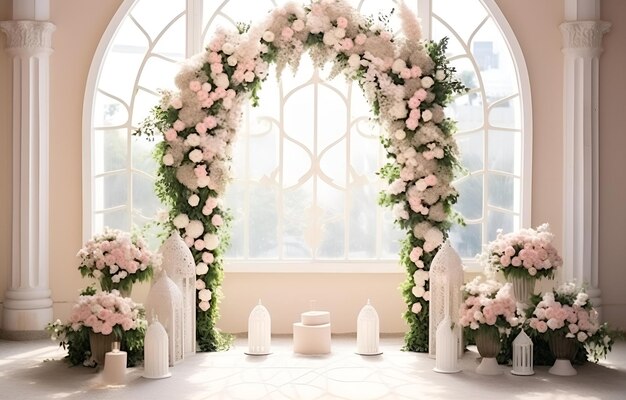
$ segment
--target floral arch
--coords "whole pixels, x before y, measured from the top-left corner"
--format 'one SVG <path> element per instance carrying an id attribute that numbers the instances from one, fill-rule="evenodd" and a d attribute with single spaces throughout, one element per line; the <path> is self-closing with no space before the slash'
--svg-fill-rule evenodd
<path id="1" fill-rule="evenodd" d="M 250 26 L 240 25 L 237 31 L 219 30 L 209 42 L 206 51 L 188 60 L 176 78 L 177 92 L 164 92 L 160 103 L 137 131 L 141 135 L 165 137 L 156 147 L 156 156 L 159 163 L 156 185 L 157 196 L 170 208 L 167 229 L 177 229 L 195 256 L 197 277 L 197 340 L 202 351 L 212 351 L 222 347 L 223 339 L 215 327 L 218 317 L 219 290 L 223 276 L 223 255 L 229 239 L 229 213 L 221 201 L 229 178 L 229 164 L 244 102 L 259 103 L 257 93 L 267 76 L 268 66 L 275 62 L 279 74 L 288 65 L 296 69 L 302 53 L 308 52 L 317 67 L 332 63 L 331 75 L 341 74 L 358 83 L 371 107 L 372 114 L 386 133 L 380 139 L 390 160 L 378 172 L 390 186 L 380 194 L 380 204 L 392 208 L 395 221 L 407 233 L 400 251 L 400 261 L 408 273 L 401 289 L 407 305 L 405 317 L 409 327 L 406 337 L 406 349 L 414 351 L 428 351 L 428 268 L 437 250 L 446 238 L 454 217 L 451 208 L 459 196 L 451 184 L 458 163 L 453 121 L 445 117 L 443 109 L 454 94 L 464 92 L 464 87 L 456 78 L 445 56 L 446 42 L 422 42 L 420 25 L 411 11 L 402 3 L 399 8 L 404 37 L 396 37 L 377 21 L 362 16 L 344 1 L 321 0 L 306 6 L 291 4 L 275 9 L 263 22 Z"/>

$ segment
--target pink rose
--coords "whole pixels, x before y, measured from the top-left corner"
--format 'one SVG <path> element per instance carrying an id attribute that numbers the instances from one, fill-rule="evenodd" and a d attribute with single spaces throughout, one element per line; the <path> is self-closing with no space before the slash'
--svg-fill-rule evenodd
<path id="1" fill-rule="evenodd" d="M 337 19 L 337 27 L 340 28 L 344 29 L 346 28 L 348 24 L 348 20 L 344 17 L 340 17 L 338 18 Z"/>
<path id="2" fill-rule="evenodd" d="M 176 139 L 177 135 L 177 133 L 175 129 L 171 128 L 165 132 L 165 139 L 168 141 L 172 141 Z"/>
<path id="3" fill-rule="evenodd" d="M 355 44 L 360 45 L 358 46 L 365 44 L 367 37 L 365 34 L 361 33 L 355 37 Z"/>
<path id="4" fill-rule="evenodd" d="M 195 92 L 198 92 L 201 88 L 202 86 L 200 82 L 196 80 L 192 80 L 189 84 L 189 89 Z"/>
<path id="5" fill-rule="evenodd" d="M 216 214 L 212 217 L 211 222 L 214 226 L 221 226 L 223 223 L 224 222 L 222 216 L 218 214 Z"/>

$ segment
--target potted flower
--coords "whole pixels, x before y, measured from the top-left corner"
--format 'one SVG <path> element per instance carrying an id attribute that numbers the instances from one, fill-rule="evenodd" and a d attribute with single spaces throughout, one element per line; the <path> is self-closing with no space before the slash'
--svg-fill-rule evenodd
<path id="1" fill-rule="evenodd" d="M 119 290 L 126 296 L 130 295 L 133 283 L 148 280 L 152 277 L 156 257 L 148 248 L 144 239 L 137 235 L 110 228 L 105 228 L 104 232 L 96 235 L 81 248 L 77 255 L 80 259 L 80 264 L 79 268 L 81 275 L 96 278 L 104 291 Z"/>
<path id="2" fill-rule="evenodd" d="M 481 363 L 477 369 L 477 373 L 490 375 L 502 373 L 498 366 L 496 358 L 500 350 L 502 339 L 510 334 L 512 328 L 518 326 L 521 322 L 510 282 L 503 285 L 497 281 L 489 279 L 485 280 L 479 276 L 462 287 L 464 295 L 464 301 L 461 306 L 459 324 L 465 328 L 466 332 L 473 336 L 482 359 Z"/>
<path id="3" fill-rule="evenodd" d="M 552 243 L 553 235 L 549 230 L 549 224 L 544 224 L 535 229 L 522 229 L 516 232 L 505 234 L 499 231 L 496 239 L 488 244 L 486 251 L 483 255 L 488 268 L 497 271 L 502 271 L 505 279 L 513 284 L 515 296 L 520 303 L 527 303 L 534 291 L 535 281 L 543 277 L 552 278 L 556 269 L 562 265 L 562 260 Z"/>
<path id="4" fill-rule="evenodd" d="M 527 311 L 527 324 L 531 331 L 531 335 L 546 341 L 556 360 L 549 372 L 558 375 L 576 375 L 576 370 L 572 367 L 571 362 L 579 351 L 585 351 L 588 358 L 596 362 L 610 351 L 613 341 L 608 332 L 608 328 L 606 324 L 601 325 L 598 320 L 598 314 L 589 301 L 588 296 L 583 290 L 572 283 L 567 283 L 552 291 L 539 296 L 533 296 L 531 306 Z"/>
<path id="5" fill-rule="evenodd" d="M 91 295 L 81 295 L 78 302 L 73 308 L 67 324 L 63 325 L 58 321 L 49 328 L 50 332 L 65 344 L 65 339 L 73 338 L 76 342 L 80 341 L 79 335 L 74 333 L 79 333 L 85 343 L 85 333 L 87 334 L 92 363 L 100 364 L 104 363 L 104 354 L 111 349 L 112 342 L 122 342 L 122 348 L 130 352 L 143 348 L 143 338 L 146 329 L 147 323 L 144 317 L 144 310 L 140 305 L 135 303 L 129 297 L 122 297 L 117 289 L 110 292 L 102 292 Z M 85 353 L 79 354 L 75 356 L 76 362 L 85 361 Z M 129 353 L 129 363 L 132 357 Z"/>

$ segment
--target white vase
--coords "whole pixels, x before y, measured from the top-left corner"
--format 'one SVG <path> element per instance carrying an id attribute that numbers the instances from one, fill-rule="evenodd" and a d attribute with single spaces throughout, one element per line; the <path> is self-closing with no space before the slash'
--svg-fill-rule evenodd
<path id="1" fill-rule="evenodd" d="M 516 277 L 518 276 L 508 276 L 507 281 L 511 283 L 513 287 L 515 297 L 517 302 L 525 304 L 530 304 L 530 298 L 534 293 L 536 278 L 529 276 Z"/>

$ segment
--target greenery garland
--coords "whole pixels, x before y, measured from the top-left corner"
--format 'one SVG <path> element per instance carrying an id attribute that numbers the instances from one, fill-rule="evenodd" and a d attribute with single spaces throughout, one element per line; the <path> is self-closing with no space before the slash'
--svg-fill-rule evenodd
<path id="1" fill-rule="evenodd" d="M 443 109 L 456 94 L 465 92 L 465 88 L 454 76 L 455 70 L 449 66 L 445 53 L 447 41 L 423 43 L 418 21 L 406 5 L 399 5 L 404 37 L 394 37 L 386 27 L 387 17 L 365 18 L 343 0 L 335 1 L 315 1 L 307 6 L 288 4 L 271 12 L 266 21 L 254 26 L 238 25 L 238 31 L 218 31 L 207 47 L 207 51 L 189 60 L 175 79 L 179 92 L 163 92 L 161 102 L 135 133 L 151 137 L 165 137 L 156 147 L 155 156 L 159 163 L 155 192 L 169 209 L 166 230 L 177 229 L 191 250 L 197 265 L 197 340 L 202 351 L 218 350 L 229 343 L 216 329 L 223 271 L 223 255 L 228 243 L 228 223 L 231 217 L 220 201 L 230 177 L 231 146 L 239 125 L 242 104 L 249 101 L 256 106 L 261 83 L 266 79 L 269 65 L 275 64 L 279 75 L 287 64 L 296 70 L 302 54 L 308 51 L 317 68 L 332 63 L 331 77 L 341 73 L 361 87 L 372 109 L 372 116 L 387 132 L 380 139 L 391 160 L 378 173 L 390 186 L 380 197 L 380 204 L 392 208 L 396 222 L 406 233 L 399 259 L 409 274 L 401 289 L 408 307 L 404 316 L 409 326 L 405 346 L 408 351 L 428 351 L 428 269 L 437 249 L 445 240 L 454 217 L 451 207 L 456 202 L 458 194 L 451 184 L 458 163 L 453 121 L 445 117 Z"/>

